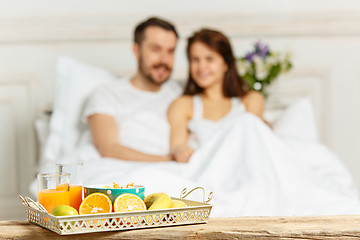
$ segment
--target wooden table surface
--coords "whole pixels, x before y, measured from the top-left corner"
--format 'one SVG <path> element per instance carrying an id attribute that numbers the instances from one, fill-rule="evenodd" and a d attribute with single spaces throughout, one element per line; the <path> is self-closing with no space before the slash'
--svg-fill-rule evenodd
<path id="1" fill-rule="evenodd" d="M 107 232 L 91 233 L 71 235 L 60 235 L 51 231 L 38 226 L 27 221 L 0 221 L 0 239 L 74 239 L 172 239 L 268 239 L 360 239 L 360 215 L 352 216 L 317 216 L 295 217 L 249 217 L 227 218 L 211 218 L 207 224 L 200 224 L 171 227 L 154 228 L 135 230 Z"/>

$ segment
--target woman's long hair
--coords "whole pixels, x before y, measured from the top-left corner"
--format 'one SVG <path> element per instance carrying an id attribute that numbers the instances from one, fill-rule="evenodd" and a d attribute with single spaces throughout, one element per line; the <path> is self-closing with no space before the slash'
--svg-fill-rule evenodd
<path id="1" fill-rule="evenodd" d="M 190 47 L 196 42 L 200 42 L 206 45 L 213 50 L 220 54 L 223 58 L 228 67 L 228 70 L 225 74 L 223 85 L 223 95 L 226 97 L 241 97 L 245 95 L 249 90 L 249 86 L 245 82 L 239 75 L 236 68 L 236 61 L 230 44 L 228 39 L 221 33 L 217 31 L 208 29 L 202 29 L 199 31 L 194 33 L 194 35 L 188 38 L 187 53 L 188 60 L 190 66 Z M 197 94 L 202 93 L 204 89 L 197 85 L 191 75 L 189 70 L 189 75 L 184 91 L 184 95 L 193 95 Z"/>

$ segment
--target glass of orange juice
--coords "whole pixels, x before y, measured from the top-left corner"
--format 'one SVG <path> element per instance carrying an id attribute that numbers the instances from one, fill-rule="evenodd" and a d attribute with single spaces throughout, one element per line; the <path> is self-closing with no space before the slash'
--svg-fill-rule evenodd
<path id="1" fill-rule="evenodd" d="M 75 162 L 77 163 L 60 163 L 56 164 L 56 171 L 61 173 L 64 172 L 70 173 L 70 206 L 74 207 L 77 211 L 79 211 L 79 207 L 83 199 L 83 163 L 79 162 Z"/>
<path id="2" fill-rule="evenodd" d="M 41 173 L 37 174 L 38 199 L 38 201 L 47 211 L 49 214 L 56 207 L 60 205 L 69 205 L 70 201 L 70 193 L 69 189 L 70 181 L 70 173 L 61 173 L 56 172 L 52 173 Z"/>

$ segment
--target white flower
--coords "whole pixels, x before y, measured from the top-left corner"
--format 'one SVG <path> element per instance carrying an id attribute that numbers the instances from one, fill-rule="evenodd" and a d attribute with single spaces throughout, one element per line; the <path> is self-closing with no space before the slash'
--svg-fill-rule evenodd
<path id="1" fill-rule="evenodd" d="M 287 52 L 285 55 L 285 57 L 286 61 L 290 62 L 290 60 L 293 56 L 293 53 L 291 52 Z"/>
<path id="2" fill-rule="evenodd" d="M 261 57 L 257 56 L 254 56 L 253 60 L 255 65 L 255 77 L 260 81 L 264 80 L 267 76 L 268 75 L 268 71 L 267 66 L 266 66 L 264 61 Z"/>
<path id="3" fill-rule="evenodd" d="M 276 58 L 278 62 L 279 61 L 280 55 L 280 53 L 278 52 L 273 52 L 275 51 L 271 52 L 271 56 L 275 58 L 275 60 Z"/>
<path id="4" fill-rule="evenodd" d="M 245 74 L 251 70 L 251 66 L 250 62 L 249 62 L 245 60 L 240 60 L 239 62 L 238 60 L 237 67 L 238 71 L 240 76 L 244 76 Z"/>
<path id="5" fill-rule="evenodd" d="M 262 67 L 257 67 L 256 70 L 255 74 L 256 78 L 260 81 L 264 80 L 268 75 L 268 71 L 266 67 L 265 66 L 265 65 L 260 66 Z"/>
<path id="6" fill-rule="evenodd" d="M 273 66 L 277 64 L 278 64 L 278 59 L 276 57 L 272 56 L 268 56 L 265 60 L 265 64 L 268 69 L 269 69 Z"/>
<path id="7" fill-rule="evenodd" d="M 288 62 L 289 62 L 290 54 L 288 53 L 284 54 L 279 55 L 279 60 L 282 64 Z"/>
<path id="8" fill-rule="evenodd" d="M 262 85 L 261 83 L 257 82 L 256 83 L 255 82 L 253 86 L 255 90 L 259 91 L 261 89 Z"/>
<path id="9" fill-rule="evenodd" d="M 253 61 L 255 64 L 255 66 L 262 64 L 263 64 L 263 61 L 261 57 L 257 55 L 254 55 L 253 57 Z"/>

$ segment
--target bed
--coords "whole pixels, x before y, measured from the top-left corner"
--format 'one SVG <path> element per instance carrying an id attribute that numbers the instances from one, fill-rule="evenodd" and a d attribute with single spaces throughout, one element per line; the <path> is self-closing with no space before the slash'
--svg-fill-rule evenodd
<path id="1" fill-rule="evenodd" d="M 162 191 L 174 196 L 185 187 L 192 188 L 203 186 L 206 190 L 215 192 L 213 215 L 219 217 L 301 215 L 360 214 L 360 208 L 356 187 L 350 174 L 340 160 L 319 141 L 311 97 L 303 97 L 281 109 L 268 109 L 265 115 L 273 127 L 271 128 L 252 114 L 244 112 L 226 122 L 217 133 L 194 153 L 188 164 L 181 164 L 173 162 L 159 163 L 135 163 L 116 159 L 102 158 L 91 143 L 91 139 L 84 144 L 83 135 L 88 127 L 80 118 L 86 100 L 90 93 L 103 83 L 117 80 L 117 76 L 103 69 L 69 57 L 63 57 L 58 60 L 57 69 L 58 76 L 54 105 L 48 120 L 38 119 L 36 123 L 39 139 L 43 143 L 39 171 L 51 171 L 55 163 L 80 161 L 85 164 L 84 184 L 105 184 L 113 182 L 127 182 L 134 181 L 147 186 L 147 194 Z M 36 196 L 35 181 L 32 182 L 31 191 Z"/>

